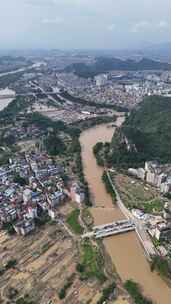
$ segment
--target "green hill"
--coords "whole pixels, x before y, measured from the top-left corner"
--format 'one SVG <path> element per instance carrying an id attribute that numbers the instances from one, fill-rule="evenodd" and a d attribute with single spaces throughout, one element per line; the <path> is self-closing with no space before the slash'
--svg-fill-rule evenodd
<path id="1" fill-rule="evenodd" d="M 131 165 L 132 164 L 138 164 L 151 159 L 158 159 L 162 162 L 171 162 L 171 98 L 158 96 L 153 96 L 151 97 L 146 97 L 142 103 L 135 109 L 131 112 L 129 116 L 126 120 L 121 129 L 118 129 L 112 140 L 112 153 L 110 156 L 110 162 L 114 162 Z"/>
<path id="2" fill-rule="evenodd" d="M 124 60 L 122 60 L 118 58 L 98 57 L 93 64 L 77 63 L 72 64 L 68 66 L 65 68 L 65 72 L 73 72 L 80 77 L 86 77 L 84 78 L 93 77 L 99 74 L 107 72 L 112 70 L 123 71 L 133 71 L 154 70 L 171 70 L 171 64 L 163 62 L 161 62 L 146 58 L 144 58 L 139 61 L 135 61 L 130 59 Z"/>

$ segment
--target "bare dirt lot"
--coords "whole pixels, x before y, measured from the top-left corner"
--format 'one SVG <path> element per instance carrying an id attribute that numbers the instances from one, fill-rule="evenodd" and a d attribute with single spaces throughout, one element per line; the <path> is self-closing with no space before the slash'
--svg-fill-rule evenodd
<path id="1" fill-rule="evenodd" d="M 25 237 L 15 235 L 13 236 L 9 236 L 5 233 L 1 231 L 0 234 L 0 270 L 10 261 L 16 261 L 15 266 L 8 269 L 3 273 L 0 272 L 0 303 L 15 303 L 21 297 L 29 298 L 29 302 L 21 302 L 24 303 L 30 303 L 30 298 L 35 304 L 60 303 L 89 303 L 95 299 L 94 304 L 100 296 L 99 289 L 99 284 L 96 280 L 80 281 L 80 275 L 76 270 L 76 266 L 79 261 L 78 238 L 72 238 L 64 227 L 57 223 L 45 224 L 45 226 L 37 228 L 35 232 Z M 59 299 L 59 292 L 65 285 L 67 281 L 74 273 L 72 284 L 67 290 L 65 298 L 62 300 Z M 71 208 L 70 206 L 63 208 L 62 212 L 64 216 Z"/>

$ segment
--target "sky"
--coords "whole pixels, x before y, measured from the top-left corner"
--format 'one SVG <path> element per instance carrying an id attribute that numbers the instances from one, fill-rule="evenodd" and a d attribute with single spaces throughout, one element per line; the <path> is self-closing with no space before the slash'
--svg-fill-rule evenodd
<path id="1" fill-rule="evenodd" d="M 13 48 L 11 49 L 39 48 L 76 49 L 110 49 L 133 48 L 139 48 L 157 43 L 171 41 L 171 20 L 170 16 L 171 8 L 171 0 L 0 0 L 0 49 Z"/>

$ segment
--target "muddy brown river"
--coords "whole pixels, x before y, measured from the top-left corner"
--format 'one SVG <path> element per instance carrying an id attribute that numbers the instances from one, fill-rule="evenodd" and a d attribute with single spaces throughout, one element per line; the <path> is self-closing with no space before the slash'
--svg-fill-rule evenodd
<path id="1" fill-rule="evenodd" d="M 137 237 L 135 232 L 131 232 L 122 235 L 105 238 L 103 241 L 106 249 L 110 256 L 122 280 L 132 279 L 138 283 L 139 283 L 145 295 L 153 300 L 153 303 L 162 304 L 171 304 L 171 290 L 157 273 L 152 273 L 145 257 L 143 249 Z M 82 147 L 82 156 L 85 175 L 89 185 L 94 205 L 95 206 L 91 209 L 94 218 L 95 224 L 102 224 L 116 220 L 124 217 L 120 210 L 112 204 L 111 197 L 107 193 L 101 179 L 103 169 L 97 166 L 95 158 L 92 151 L 93 146 L 100 141 L 106 142 L 111 140 L 114 132 L 114 128 L 108 128 L 106 124 L 104 124 L 84 131 L 81 135 L 80 140 Z M 123 117 L 118 117 L 116 124 L 121 125 L 124 119 Z"/>

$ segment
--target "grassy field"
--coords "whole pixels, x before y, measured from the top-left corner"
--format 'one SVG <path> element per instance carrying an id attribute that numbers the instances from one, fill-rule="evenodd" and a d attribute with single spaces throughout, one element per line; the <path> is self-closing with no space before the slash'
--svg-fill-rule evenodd
<path id="1" fill-rule="evenodd" d="M 161 212 L 163 210 L 164 204 L 159 194 L 156 189 L 148 185 L 146 185 L 142 182 L 126 175 L 120 174 L 117 175 L 112 177 L 123 201 L 127 207 L 131 209 L 134 208 L 142 209 L 145 213 L 152 213 L 157 214 Z"/>
<path id="2" fill-rule="evenodd" d="M 98 248 L 92 245 L 90 241 L 87 240 L 82 243 L 80 251 L 81 251 L 80 268 L 81 277 L 86 279 L 91 278 L 97 278 L 99 281 L 104 282 L 105 280 L 105 276 L 103 270 L 104 269 L 103 264 L 104 264 L 103 257 L 102 257 Z"/>
<path id="3" fill-rule="evenodd" d="M 82 234 L 83 233 L 83 229 L 81 225 L 79 223 L 79 218 L 80 210 L 78 209 L 73 210 L 69 215 L 68 214 L 67 221 L 68 225 L 70 226 L 74 233 L 78 234 Z"/>
<path id="4" fill-rule="evenodd" d="M 163 204 L 161 200 L 159 199 L 155 199 L 150 201 L 144 202 L 144 203 L 143 207 L 145 212 L 148 213 L 158 213 L 162 211 L 163 209 Z"/>

